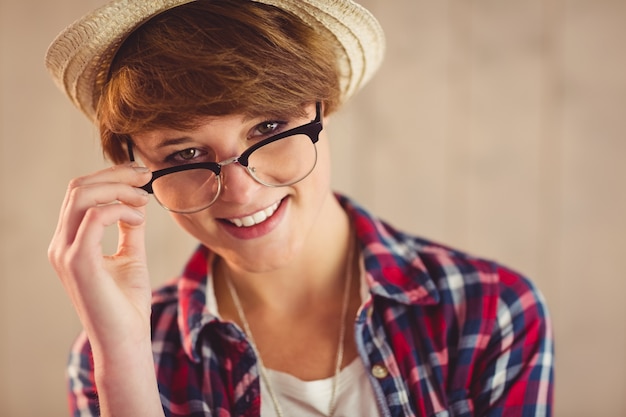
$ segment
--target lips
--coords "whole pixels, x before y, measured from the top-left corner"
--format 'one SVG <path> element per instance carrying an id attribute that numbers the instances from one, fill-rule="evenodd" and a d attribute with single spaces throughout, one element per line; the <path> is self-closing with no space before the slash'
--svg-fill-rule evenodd
<path id="1" fill-rule="evenodd" d="M 273 215 L 276 211 L 280 204 L 280 200 L 269 207 L 251 214 L 252 215 L 245 216 L 241 218 L 230 218 L 226 220 L 239 228 L 244 227 L 249 227 L 257 225 L 264 222 Z"/>

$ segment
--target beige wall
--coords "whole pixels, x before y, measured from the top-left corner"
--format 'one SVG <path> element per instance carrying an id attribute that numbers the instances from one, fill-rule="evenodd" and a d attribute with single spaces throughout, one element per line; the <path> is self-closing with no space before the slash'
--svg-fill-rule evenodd
<path id="1" fill-rule="evenodd" d="M 626 88 L 626 2 L 622 0 L 366 0 L 385 28 L 389 40 L 388 60 L 375 80 L 330 125 L 335 155 L 335 185 L 393 223 L 408 230 L 504 262 L 532 277 L 548 298 L 557 334 L 557 416 L 626 416 L 626 287 L 623 262 L 626 257 Z M 46 260 L 46 250 L 68 179 L 105 165 L 96 146 L 96 133 L 66 101 L 45 75 L 42 61 L 46 45 L 65 24 L 102 1 L 90 0 L 0 0 L 0 367 L 0 416 L 61 416 L 66 414 L 63 371 L 68 345 L 79 330 L 78 320 Z M 152 204 L 148 241 L 151 267 L 155 284 L 176 273 L 193 243 L 181 234 L 161 210 Z"/>

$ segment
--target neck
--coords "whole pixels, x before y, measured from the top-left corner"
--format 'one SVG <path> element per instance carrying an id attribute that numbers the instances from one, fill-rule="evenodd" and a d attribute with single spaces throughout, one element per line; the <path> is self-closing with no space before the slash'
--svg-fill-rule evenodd
<path id="1" fill-rule="evenodd" d="M 343 287 L 341 298 L 340 314 L 329 317 L 330 323 L 339 320 L 339 332 L 335 358 L 331 364 L 328 360 L 330 350 L 327 342 L 335 338 L 322 335 L 324 334 L 318 330 L 327 330 L 329 322 L 322 318 L 321 326 L 313 321 L 309 322 L 297 322 L 299 330 L 307 327 L 306 337 L 302 339 L 305 343 L 293 343 L 293 337 L 297 334 L 287 331 L 289 338 L 287 344 L 292 344 L 292 348 L 300 349 L 304 346 L 303 355 L 296 354 L 298 368 L 302 368 L 302 363 L 310 360 L 320 352 L 323 352 L 321 356 L 324 360 L 313 360 L 319 370 L 320 363 L 327 363 L 333 366 L 332 392 L 329 401 L 328 416 L 332 417 L 336 406 L 337 390 L 339 375 L 344 362 L 344 352 L 348 351 L 349 357 L 354 355 L 353 341 L 350 336 L 347 350 L 345 341 L 348 314 L 350 307 L 350 301 L 351 295 L 350 288 L 353 276 L 354 254 L 354 241 L 348 232 L 348 246 L 344 264 L 344 270 L 342 275 Z M 232 280 L 226 270 L 225 280 L 240 323 L 257 357 L 260 373 L 278 416 L 283 416 L 283 411 L 273 386 L 267 373 L 263 358 L 270 357 L 270 367 L 274 366 L 276 356 L 267 355 L 267 342 L 262 339 L 260 346 L 255 338 Z M 313 338 L 318 342 L 322 339 L 321 349 L 317 349 L 305 340 L 310 337 L 312 333 L 321 336 Z M 285 356 L 279 355 L 279 366 L 285 366 Z M 272 320 L 268 321 L 281 327 L 280 321 L 285 317 L 278 317 L 278 321 Z M 287 371 L 293 370 L 293 365 L 286 365 Z M 272 344 L 276 344 L 277 339 L 270 337 Z M 322 375 L 327 375 L 329 371 L 322 371 Z M 325 306 L 321 302 L 315 305 Z M 318 315 L 307 314 L 309 317 Z M 288 349 L 292 354 L 294 349 Z M 311 350 L 316 353 L 311 356 Z M 306 314 L 303 319 L 307 319 Z"/>
<path id="2" fill-rule="evenodd" d="M 351 243 L 352 235 L 348 217 L 333 197 L 332 204 L 327 205 L 320 214 L 319 224 L 310 233 L 301 250 L 296 254 L 282 268 L 264 272 L 252 272 L 221 259 L 215 264 L 215 285 L 216 295 L 221 305 L 220 310 L 232 306 L 223 277 L 228 276 L 232 280 L 247 311 L 268 308 L 277 312 L 293 313 L 299 310 L 310 310 L 311 306 L 327 303 L 339 297 L 342 292 Z M 226 309 L 232 311 L 231 307 Z"/>

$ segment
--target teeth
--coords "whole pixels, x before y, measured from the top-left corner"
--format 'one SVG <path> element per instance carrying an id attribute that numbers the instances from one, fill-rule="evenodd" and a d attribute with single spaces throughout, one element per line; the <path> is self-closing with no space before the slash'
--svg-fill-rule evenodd
<path id="1" fill-rule="evenodd" d="M 238 227 L 249 227 L 263 222 L 274 214 L 278 207 L 280 202 L 276 202 L 271 206 L 265 209 L 244 217 L 242 218 L 234 218 L 228 220 Z"/>

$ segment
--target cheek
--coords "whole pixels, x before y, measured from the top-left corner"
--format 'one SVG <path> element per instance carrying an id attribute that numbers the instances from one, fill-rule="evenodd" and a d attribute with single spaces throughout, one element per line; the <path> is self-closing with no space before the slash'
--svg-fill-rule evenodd
<path id="1" fill-rule="evenodd" d="M 201 212 L 191 215 L 186 215 L 182 214 L 170 213 L 175 222 L 184 230 L 199 241 L 206 241 L 207 234 L 211 234 L 211 226 L 207 225 L 207 223 L 201 220 L 206 214 Z"/>

